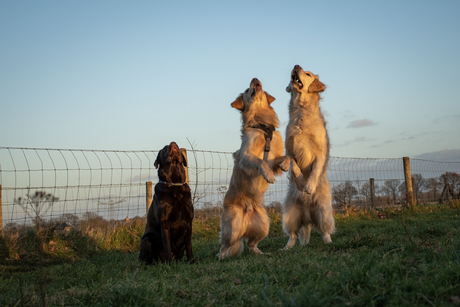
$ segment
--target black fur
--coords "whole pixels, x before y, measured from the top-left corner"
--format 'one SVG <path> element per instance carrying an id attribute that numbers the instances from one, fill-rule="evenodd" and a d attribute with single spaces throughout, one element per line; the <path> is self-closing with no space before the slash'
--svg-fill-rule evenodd
<path id="1" fill-rule="evenodd" d="M 149 264 L 155 263 L 159 261 L 169 263 L 173 260 L 181 260 L 186 250 L 188 262 L 195 262 L 192 249 L 191 237 L 192 233 L 192 223 L 194 216 L 194 209 L 192 204 L 190 186 L 186 183 L 186 175 L 185 171 L 186 161 L 175 142 L 171 142 L 171 144 L 166 146 L 159 152 L 154 166 L 158 169 L 158 178 L 165 183 L 159 183 L 155 185 L 155 191 L 153 199 L 147 215 L 147 220 L 145 232 L 141 240 L 139 261 Z"/>

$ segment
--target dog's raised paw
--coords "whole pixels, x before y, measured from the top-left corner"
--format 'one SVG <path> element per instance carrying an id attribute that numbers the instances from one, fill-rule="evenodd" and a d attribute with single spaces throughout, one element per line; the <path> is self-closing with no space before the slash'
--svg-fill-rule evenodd
<path id="1" fill-rule="evenodd" d="M 265 162 L 265 166 L 263 163 L 261 170 L 261 173 L 264 179 L 269 183 L 273 183 L 275 182 L 275 178 L 272 170 L 269 168 L 268 164 L 264 161 L 262 162 Z"/>
<path id="2" fill-rule="evenodd" d="M 316 185 L 311 182 L 308 182 L 306 186 L 305 186 L 303 190 L 308 194 L 312 195 L 313 194 L 316 192 Z"/>
<path id="3" fill-rule="evenodd" d="M 281 165 L 279 165 L 282 171 L 287 172 L 289 170 L 290 166 L 290 161 L 289 157 L 285 157 L 285 159 L 279 164 Z"/>
<path id="4" fill-rule="evenodd" d="M 264 175 L 263 173 L 263 175 L 264 179 L 269 183 L 273 184 L 275 182 L 275 178 L 273 174 L 273 173 L 269 174 Z"/>

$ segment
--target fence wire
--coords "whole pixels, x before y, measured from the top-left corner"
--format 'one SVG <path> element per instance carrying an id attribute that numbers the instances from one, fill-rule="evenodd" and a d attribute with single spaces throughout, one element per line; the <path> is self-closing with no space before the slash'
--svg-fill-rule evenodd
<path id="1" fill-rule="evenodd" d="M 150 181 L 155 185 L 158 181 L 157 172 L 153 165 L 159 150 L 144 151 L 90 150 L 51 149 L 0 147 L 0 181 L 2 193 L 1 204 L 3 223 L 5 229 L 31 224 L 37 216 L 44 221 L 78 224 L 79 221 L 99 219 L 110 221 L 119 221 L 146 216 L 146 182 Z M 395 205 L 405 201 L 404 175 L 402 158 L 382 159 L 344 158 L 331 157 L 328 164 L 327 176 L 331 184 L 334 205 L 337 209 L 344 205 L 365 206 L 376 206 Z M 187 150 L 190 187 L 197 215 L 204 218 L 221 213 L 222 203 L 231 177 L 233 166 L 232 152 L 193 150 Z M 440 162 L 412 159 L 410 162 L 412 175 L 419 186 L 413 186 L 418 202 L 433 202 L 438 200 L 444 187 L 444 177 L 448 174 L 450 185 L 458 197 L 460 186 L 460 162 Z M 287 192 L 288 182 L 288 174 L 282 174 L 268 189 L 265 195 L 265 203 L 268 207 L 279 208 Z M 374 204 L 371 204 L 370 189 L 370 178 L 373 178 L 375 193 Z"/>

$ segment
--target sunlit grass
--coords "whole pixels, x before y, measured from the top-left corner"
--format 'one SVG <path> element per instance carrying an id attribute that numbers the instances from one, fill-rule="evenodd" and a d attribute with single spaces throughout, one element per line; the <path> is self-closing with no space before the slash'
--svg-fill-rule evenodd
<path id="1" fill-rule="evenodd" d="M 253 255 L 246 249 L 240 258 L 217 261 L 219 222 L 218 218 L 194 222 L 194 253 L 199 263 L 192 265 L 183 262 L 166 265 L 143 266 L 137 261 L 140 238 L 145 227 L 142 222 L 126 224 L 110 230 L 88 233 L 75 232 L 42 234 L 45 265 L 46 301 L 48 305 L 83 306 L 178 306 L 185 305 L 208 306 L 214 305 L 223 306 L 382 306 L 451 305 L 460 294 L 460 211 L 457 204 L 446 205 L 418 206 L 413 210 L 388 209 L 377 211 L 350 211 L 342 215 L 336 214 L 337 232 L 332 238 L 334 243 L 326 246 L 315 231 L 308 246 L 296 245 L 291 251 L 279 251 L 288 241 L 281 228 L 281 215 L 270 212 L 272 224 L 269 236 L 259 244 L 260 249 L 269 255 Z M 40 305 L 39 278 L 36 262 L 36 233 L 30 231 L 14 238 L 6 238 L 9 260 L 2 259 L 0 267 L 0 306 L 22 306 Z"/>

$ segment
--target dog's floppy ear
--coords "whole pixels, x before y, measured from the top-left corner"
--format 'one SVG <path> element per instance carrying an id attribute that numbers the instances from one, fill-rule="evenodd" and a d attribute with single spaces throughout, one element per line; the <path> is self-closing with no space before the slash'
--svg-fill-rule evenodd
<path id="1" fill-rule="evenodd" d="M 156 159 L 154 163 L 155 168 L 158 169 L 159 163 L 159 158 L 160 154 L 158 154 Z"/>
<path id="2" fill-rule="evenodd" d="M 184 167 L 187 167 L 187 161 L 183 153 L 181 151 L 182 160 L 183 158 L 183 163 Z"/>
<path id="3" fill-rule="evenodd" d="M 308 91 L 309 93 L 322 92 L 326 89 L 326 87 L 323 83 L 318 80 L 318 78 L 315 78 L 315 79 L 310 85 L 308 89 Z"/>
<path id="4" fill-rule="evenodd" d="M 275 99 L 275 98 L 266 92 L 264 92 L 266 96 L 268 103 L 271 104 Z"/>
<path id="5" fill-rule="evenodd" d="M 244 111 L 244 107 L 243 94 L 240 94 L 235 101 L 231 103 L 231 105 L 232 107 L 241 111 Z"/>
<path id="6" fill-rule="evenodd" d="M 163 154 L 166 149 L 167 151 L 168 146 L 166 146 L 158 152 L 157 157 L 154 163 L 155 168 L 158 169 L 158 166 L 162 164 L 160 161 L 161 161 L 161 157 Z M 170 159 L 169 155 L 167 161 L 167 162 L 171 162 Z"/>
<path id="7" fill-rule="evenodd" d="M 290 93 L 291 91 L 292 93 L 292 88 L 290 82 L 289 84 L 286 88 L 286 92 Z"/>

